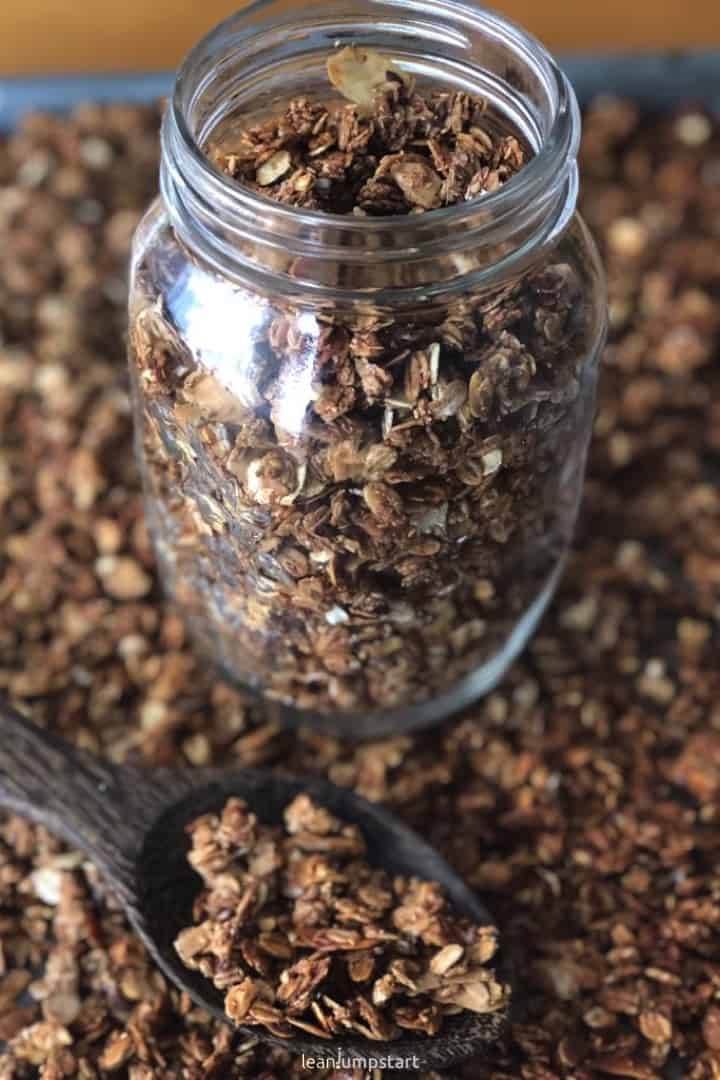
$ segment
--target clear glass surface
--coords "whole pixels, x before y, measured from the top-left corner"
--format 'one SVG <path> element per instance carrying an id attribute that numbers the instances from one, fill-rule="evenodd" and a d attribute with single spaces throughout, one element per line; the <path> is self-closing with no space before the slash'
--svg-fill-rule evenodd
<path id="1" fill-rule="evenodd" d="M 440 719 L 492 687 L 527 640 L 552 593 L 571 540 L 581 492 L 605 313 L 603 282 L 594 246 L 575 211 L 578 110 L 566 82 L 540 47 L 508 24 L 468 4 L 425 5 L 384 3 L 339 4 L 282 17 L 263 4 L 225 24 L 189 56 L 165 123 L 162 189 L 135 236 L 130 311 L 130 357 L 137 436 L 150 528 L 168 593 L 180 608 L 199 647 L 227 678 L 277 703 L 284 718 L 355 736 L 404 730 Z M 233 123 L 237 110 L 261 116 L 297 93 L 329 95 L 314 74 L 337 40 L 381 46 L 432 84 L 468 87 L 488 97 L 499 121 L 519 133 L 535 156 L 500 192 L 444 211 L 363 222 L 279 206 L 214 173 L 198 149 L 210 133 Z"/>

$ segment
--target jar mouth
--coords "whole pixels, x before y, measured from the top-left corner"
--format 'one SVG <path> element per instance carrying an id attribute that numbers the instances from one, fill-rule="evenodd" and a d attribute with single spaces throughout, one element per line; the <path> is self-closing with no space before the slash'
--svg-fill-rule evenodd
<path id="1" fill-rule="evenodd" d="M 574 211 L 576 159 L 580 136 L 579 108 L 571 84 L 542 45 L 512 22 L 467 0 L 338 0 L 333 4 L 313 3 L 294 13 L 281 12 L 282 0 L 260 0 L 221 23 L 192 49 L 180 68 L 163 124 L 162 190 L 167 203 L 184 202 L 187 221 L 193 217 L 196 236 L 222 233 L 222 262 L 232 261 L 232 247 L 242 252 L 242 264 L 248 264 L 248 237 L 252 235 L 254 255 L 250 262 L 273 272 L 283 272 L 272 252 L 285 252 L 292 260 L 350 263 L 417 263 L 451 249 L 457 257 L 471 248 L 514 247 L 513 237 L 543 228 L 555 235 Z M 416 214 L 360 217 L 286 205 L 247 187 L 218 171 L 202 149 L 221 120 L 241 109 L 251 113 L 256 100 L 269 101 L 274 84 L 289 76 L 300 76 L 296 93 L 284 91 L 283 100 L 301 94 L 302 76 L 339 46 L 355 43 L 387 52 L 407 71 L 487 98 L 530 147 L 530 159 L 502 187 L 457 204 Z M 452 277 L 472 270 L 456 257 Z M 323 275 L 306 267 L 308 285 Z M 269 258 L 258 255 L 263 246 Z"/>

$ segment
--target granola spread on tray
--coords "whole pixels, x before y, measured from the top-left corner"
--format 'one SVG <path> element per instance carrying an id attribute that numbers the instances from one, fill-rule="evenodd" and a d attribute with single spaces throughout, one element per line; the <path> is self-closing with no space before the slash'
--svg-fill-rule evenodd
<path id="1" fill-rule="evenodd" d="M 230 798 L 220 814 L 206 814 L 192 823 L 189 862 L 206 883 L 194 906 L 194 925 L 181 932 L 174 945 L 185 965 L 202 973 L 225 993 L 225 1012 L 235 1023 L 260 1026 L 283 1038 L 302 1031 L 324 1039 L 355 1033 L 371 1040 L 390 1041 L 409 1031 L 433 1037 L 442 1031 L 446 1017 L 463 1012 L 488 1013 L 506 1007 L 509 993 L 489 965 L 497 950 L 496 932 L 492 926 L 476 926 L 453 911 L 438 883 L 389 875 L 367 863 L 365 839 L 357 826 L 344 824 L 305 795 L 298 795 L 284 810 L 284 828 L 263 825 L 240 798 Z"/>
<path id="2" fill-rule="evenodd" d="M 548 582 L 565 549 L 574 520 L 576 481 L 567 471 L 567 459 L 581 461 L 594 375 L 582 275 L 561 253 L 505 283 L 408 310 L 385 308 L 371 299 L 352 305 L 287 300 L 204 273 L 193 258 L 166 289 L 163 265 L 179 267 L 184 257 L 171 234 L 165 252 L 157 238 L 137 269 L 138 295 L 131 327 L 131 364 L 135 373 L 151 528 L 166 579 L 204 651 L 230 676 L 287 705 L 319 713 L 366 714 L 427 701 L 454 687 L 502 650 L 511 632 Z M 527 156 L 516 136 L 496 129 L 483 101 L 461 92 L 420 91 L 378 54 L 347 48 L 329 58 L 329 79 L 352 103 L 296 99 L 279 115 L 227 135 L 207 151 L 217 166 L 242 184 L 295 207 L 357 215 L 421 214 L 483 196 L 513 178 Z"/>
<path id="3" fill-rule="evenodd" d="M 130 236 L 156 186 L 158 111 L 138 108 L 83 108 L 69 118 L 31 116 L 0 150 L 0 688 L 26 713 L 76 743 L 119 762 L 278 767 L 322 775 L 389 806 L 444 854 L 499 917 L 502 942 L 513 944 L 524 1000 L 505 1044 L 458 1069 L 411 1080 L 717 1080 L 720 1057 L 720 878 L 720 679 L 717 662 L 720 591 L 720 496 L 717 485 L 720 420 L 720 131 L 716 120 L 694 108 L 659 118 L 640 116 L 632 105 L 605 100 L 585 116 L 583 210 L 602 245 L 609 275 L 611 332 L 576 553 L 540 632 L 498 690 L 439 730 L 355 744 L 288 729 L 210 675 L 189 647 L 178 619 L 161 604 L 132 453 L 123 333 L 126 318 L 124 280 Z M 9 814 L 0 825 L 0 1077 L 4 1080 L 367 1080 L 347 1069 L 323 1074 L 208 1017 L 162 979 L 94 868 L 42 829 Z"/>

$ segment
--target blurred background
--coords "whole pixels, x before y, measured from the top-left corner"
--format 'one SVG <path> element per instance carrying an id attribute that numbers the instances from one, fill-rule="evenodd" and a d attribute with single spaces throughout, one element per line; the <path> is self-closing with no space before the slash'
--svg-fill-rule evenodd
<path id="1" fill-rule="evenodd" d="M 121 0 L 0 0 L 0 76 L 42 73 L 156 70 L 175 67 L 189 47 L 215 23 L 244 5 L 234 0 Z M 720 0 L 686 0 L 682 3 L 666 0 L 605 0 L 590 4 L 577 0 L 499 0 L 491 6 L 521 23 L 554 50 L 649 50 L 720 46 Z M 300 0 L 286 0 L 290 9 Z"/>

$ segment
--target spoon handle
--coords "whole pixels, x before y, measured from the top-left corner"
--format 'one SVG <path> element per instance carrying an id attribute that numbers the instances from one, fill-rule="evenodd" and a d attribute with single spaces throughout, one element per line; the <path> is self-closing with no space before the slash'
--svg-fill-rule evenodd
<path id="1" fill-rule="evenodd" d="M 0 698 L 0 805 L 46 827 L 83 852 L 112 878 L 119 892 L 125 897 L 133 893 L 135 859 L 143 834 L 143 824 L 128 780 L 132 774 L 70 746 L 58 737 L 25 719 L 5 701 Z"/>

